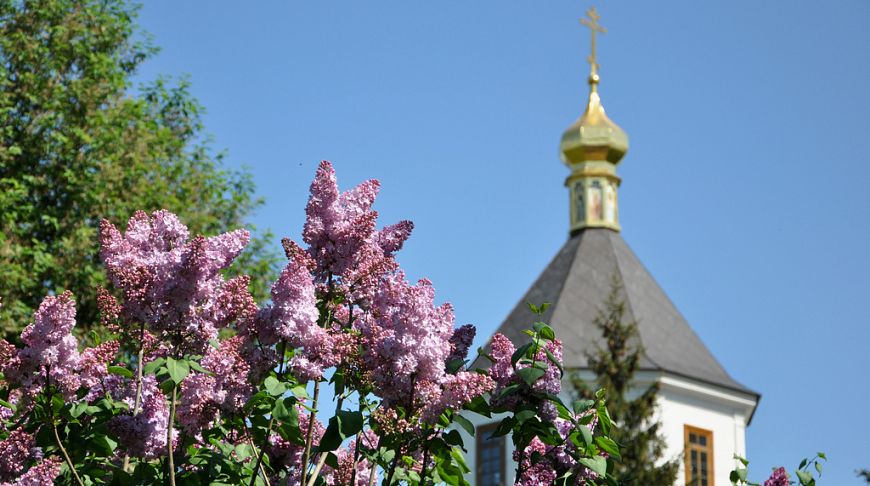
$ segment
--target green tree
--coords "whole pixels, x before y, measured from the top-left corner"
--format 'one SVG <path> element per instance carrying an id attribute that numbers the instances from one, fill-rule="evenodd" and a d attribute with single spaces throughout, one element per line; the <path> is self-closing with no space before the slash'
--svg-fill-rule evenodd
<path id="1" fill-rule="evenodd" d="M 575 391 L 580 398 L 594 399 L 596 388 L 606 389 L 608 409 L 617 425 L 610 436 L 620 444 L 622 460 L 615 463 L 615 476 L 620 484 L 632 484 L 658 486 L 671 485 L 675 483 L 681 462 L 678 458 L 663 462 L 665 442 L 659 431 L 660 424 L 654 418 L 656 399 L 659 389 L 658 383 L 654 383 L 645 388 L 635 399 L 628 398 L 639 390 L 634 378 L 640 366 L 643 349 L 639 339 L 637 323 L 633 321 L 625 322 L 626 305 L 623 297 L 624 291 L 621 280 L 614 274 L 609 294 L 594 321 L 595 325 L 602 331 L 604 346 L 587 355 L 589 368 L 595 376 L 594 384 L 587 383 L 579 375 L 572 378 Z"/>
<path id="2" fill-rule="evenodd" d="M 249 172 L 226 169 L 222 154 L 213 152 L 203 132 L 202 108 L 190 93 L 187 81 L 172 83 L 163 79 L 136 88 L 131 80 L 138 66 L 157 51 L 135 23 L 138 6 L 122 0 L 0 0 L 0 221 L 0 329 L 7 334 L 23 326 L 45 293 L 73 290 L 78 303 L 80 325 L 87 327 L 96 321 L 95 288 L 105 282 L 98 256 L 97 231 L 101 217 L 122 224 L 136 210 L 168 209 L 180 215 L 194 233 L 211 234 L 240 225 L 263 202 L 253 195 L 254 187 Z M 264 238 L 251 243 L 237 271 L 263 275 L 274 271 L 276 256 L 264 247 Z M 254 291 L 261 299 L 266 292 L 262 285 Z"/>

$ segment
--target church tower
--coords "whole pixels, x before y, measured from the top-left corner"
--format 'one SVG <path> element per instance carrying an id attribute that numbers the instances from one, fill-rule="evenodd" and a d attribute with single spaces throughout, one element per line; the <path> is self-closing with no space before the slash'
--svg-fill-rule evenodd
<path id="1" fill-rule="evenodd" d="M 570 399 L 570 374 L 574 373 L 585 379 L 592 379 L 587 356 L 603 345 L 600 330 L 593 323 L 610 290 L 612 279 L 617 276 L 623 285 L 621 297 L 625 304 L 625 322 L 637 322 L 640 345 L 643 349 L 639 371 L 635 376 L 637 390 L 643 390 L 653 383 L 659 384 L 657 415 L 666 444 L 665 459 L 679 458 L 682 462 L 677 485 L 728 486 L 729 474 L 735 465 L 734 454 L 745 456 L 745 432 L 761 396 L 732 378 L 711 353 L 621 236 L 619 220 L 617 166 L 628 151 L 628 138 L 625 132 L 605 114 L 599 91 L 600 78 L 596 50 L 596 34 L 606 32 L 598 23 L 598 14 L 592 8 L 580 22 L 590 28 L 592 35 L 588 99 L 584 113 L 563 133 L 560 145 L 561 159 L 571 171 L 565 182 L 569 196 L 569 238 L 497 330 L 516 343 L 527 341 L 524 332 L 535 319 L 525 303 L 551 303 L 540 320 L 549 323 L 563 343 L 563 360 L 566 370 L 563 398 Z M 469 446 L 468 463 L 472 470 L 467 478 L 476 486 L 512 485 L 515 465 L 511 459 L 511 443 L 503 438 L 489 439 L 490 431 L 501 418 L 485 419 L 478 416 L 476 438 L 466 437 Z"/>

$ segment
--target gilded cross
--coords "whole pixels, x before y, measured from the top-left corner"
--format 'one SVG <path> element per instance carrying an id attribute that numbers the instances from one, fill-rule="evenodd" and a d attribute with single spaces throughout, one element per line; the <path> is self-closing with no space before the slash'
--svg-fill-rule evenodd
<path id="1" fill-rule="evenodd" d="M 598 23 L 600 16 L 596 11 L 595 7 L 591 7 L 586 13 L 587 18 L 581 18 L 580 23 L 590 29 L 591 35 L 591 54 L 587 57 L 587 61 L 590 63 L 592 76 L 593 75 L 597 74 L 598 67 L 596 49 L 596 33 L 607 33 L 606 29 Z"/>

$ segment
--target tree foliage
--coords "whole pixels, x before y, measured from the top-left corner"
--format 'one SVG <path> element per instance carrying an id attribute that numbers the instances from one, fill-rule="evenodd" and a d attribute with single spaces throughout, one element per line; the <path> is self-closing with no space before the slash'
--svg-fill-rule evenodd
<path id="1" fill-rule="evenodd" d="M 605 346 L 588 355 L 589 368 L 595 376 L 595 388 L 591 386 L 578 376 L 573 379 L 575 389 L 579 396 L 592 399 L 595 395 L 594 389 L 599 387 L 608 391 L 608 408 L 619 428 L 613 430 L 612 437 L 621 445 L 622 460 L 615 464 L 615 475 L 622 484 L 671 485 L 675 482 L 681 461 L 677 458 L 663 461 L 665 444 L 663 437 L 659 433 L 660 425 L 655 419 L 656 400 L 659 388 L 657 383 L 651 384 L 635 398 L 629 398 L 638 390 L 635 375 L 640 368 L 640 360 L 643 354 L 636 322 L 625 320 L 626 305 L 623 297 L 624 292 L 621 280 L 614 273 L 609 294 L 594 321 L 597 328 L 601 330 Z"/>
<path id="2" fill-rule="evenodd" d="M 254 197 L 250 173 L 226 169 L 222 155 L 213 153 L 203 132 L 201 105 L 192 97 L 185 79 L 175 84 L 162 78 L 135 90 L 132 79 L 139 65 L 157 51 L 135 25 L 137 7 L 124 0 L 1 0 L 0 9 L 0 225 L 0 292 L 3 296 L 0 325 L 7 335 L 21 328 L 44 294 L 72 290 L 78 298 L 79 324 L 88 327 L 96 320 L 95 289 L 105 282 L 97 253 L 98 222 L 102 217 L 120 223 L 137 209 L 149 211 L 164 208 L 181 215 L 194 233 L 213 234 L 226 227 L 238 227 L 262 201 Z M 276 261 L 259 240 L 243 255 L 239 271 L 257 275 L 271 273 Z M 254 289 L 257 297 L 265 297 L 265 287 Z"/>

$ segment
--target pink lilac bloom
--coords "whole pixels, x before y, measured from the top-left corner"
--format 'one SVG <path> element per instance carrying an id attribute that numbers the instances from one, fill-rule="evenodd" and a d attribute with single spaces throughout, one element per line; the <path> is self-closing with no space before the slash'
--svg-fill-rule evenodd
<path id="1" fill-rule="evenodd" d="M 119 350 L 120 345 L 118 341 L 109 341 L 92 348 L 86 348 L 81 354 L 81 359 L 79 365 L 79 371 L 81 379 L 81 385 L 88 389 L 92 388 L 102 381 L 108 374 L 108 367 L 114 359 Z"/>
<path id="2" fill-rule="evenodd" d="M 411 407 L 425 403 L 435 397 L 429 396 L 445 378 L 445 361 L 450 351 L 449 339 L 453 329 L 453 312 L 450 304 L 434 307 L 434 290 L 429 280 L 421 280 L 415 285 L 409 285 L 400 271 L 384 279 L 374 299 L 372 317 L 358 321 L 364 342 L 364 361 L 367 368 L 372 371 L 376 392 L 389 404 L 396 403 Z"/>
<path id="3" fill-rule="evenodd" d="M 248 380 L 250 367 L 238 350 L 245 339 L 241 335 L 222 341 L 219 348 L 210 348 L 207 354 L 202 360 L 202 366 L 212 374 L 199 373 L 189 377 L 182 382 L 180 404 L 177 410 L 178 423 L 188 433 L 194 435 L 205 429 L 211 428 L 218 419 L 221 412 L 231 414 L 239 411 L 253 392 L 253 387 Z"/>
<path id="4" fill-rule="evenodd" d="M 366 300 L 382 275 L 395 270 L 397 266 L 392 255 L 399 250 L 412 231 L 414 225 L 409 221 L 403 221 L 379 231 L 376 228 L 377 212 L 371 209 L 381 185 L 377 180 L 369 180 L 346 192 L 339 192 L 334 169 L 328 161 L 322 161 L 310 189 L 310 196 L 306 209 L 307 218 L 303 231 L 303 239 L 309 246 L 308 252 L 316 262 L 315 275 L 320 283 L 338 279 L 348 289 L 353 288 L 353 299 Z"/>
<path id="5" fill-rule="evenodd" d="M 0 442 L 0 480 L 5 481 L 9 481 L 21 475 L 28 463 L 36 458 L 41 458 L 41 450 L 35 446 L 35 438 L 30 434 L 20 429 L 11 432 L 7 438 Z"/>
<path id="6" fill-rule="evenodd" d="M 779 467 L 773 471 L 772 475 L 765 481 L 763 486 L 789 486 L 790 484 L 788 473 L 786 471 L 784 467 Z"/>
<path id="7" fill-rule="evenodd" d="M 519 451 L 514 451 L 513 456 L 515 461 L 522 462 L 523 472 L 516 484 L 528 485 L 537 484 L 551 484 L 554 479 L 570 473 L 576 475 L 575 485 L 585 485 L 587 481 L 597 479 L 597 474 L 580 464 L 575 457 L 577 452 L 576 448 L 569 437 L 574 430 L 575 424 L 568 420 L 557 418 L 554 423 L 563 441 L 561 445 L 546 445 L 536 437 L 521 455 Z M 597 420 L 593 420 L 589 424 L 576 426 L 585 427 L 592 433 L 597 425 Z M 578 420 L 584 416 L 578 415 L 574 418 Z M 534 459 L 533 454 L 538 454 Z"/>
<path id="8" fill-rule="evenodd" d="M 249 233 L 245 230 L 238 230 L 212 237 L 197 236 L 189 240 L 189 231 L 174 214 L 162 209 L 149 215 L 141 211 L 136 212 L 129 220 L 126 232 L 122 233 L 108 221 L 102 220 L 100 230 L 101 254 L 111 281 L 123 292 L 122 316 L 133 326 L 143 323 L 161 338 L 169 341 L 183 353 L 198 354 L 204 352 L 209 342 L 217 337 L 217 328 L 226 322 L 226 310 L 219 308 L 218 300 L 225 282 L 220 272 L 229 266 L 249 242 Z"/>
<path id="9" fill-rule="evenodd" d="M 31 467 L 22 475 L 13 481 L 9 482 L 0 482 L 0 486 L 46 486 L 54 484 L 61 471 L 61 460 L 55 456 L 41 461 Z"/>
<path id="10" fill-rule="evenodd" d="M 446 375 L 442 383 L 442 389 L 438 398 L 424 405 L 423 412 L 423 419 L 433 424 L 445 410 L 457 410 L 474 399 L 492 390 L 495 386 L 494 380 L 487 375 L 474 372 L 461 371 L 455 375 Z"/>
<path id="11" fill-rule="evenodd" d="M 145 376 L 142 381 L 142 388 L 140 410 L 136 416 L 131 415 L 135 402 L 135 384 L 115 375 L 111 375 L 105 379 L 107 388 L 115 400 L 123 401 L 129 408 L 131 413 L 117 416 L 111 419 L 108 424 L 109 429 L 118 437 L 120 447 L 132 456 L 147 459 L 154 459 L 167 454 L 167 427 L 169 411 L 164 395 L 158 387 L 156 380 L 153 376 Z"/>
<path id="12" fill-rule="evenodd" d="M 17 361 L 14 367 L 6 366 L 7 377 L 11 383 L 21 386 L 27 395 L 31 395 L 46 385 L 46 374 L 51 382 L 67 398 L 73 398 L 80 385 L 80 378 L 77 372 L 80 359 L 76 339 L 70 334 L 75 324 L 76 309 L 72 294 L 67 291 L 58 296 L 49 296 L 45 297 L 34 315 L 34 322 L 27 326 L 20 336 L 26 346 L 17 352 Z"/>
<path id="13" fill-rule="evenodd" d="M 261 310 L 257 318 L 258 338 L 262 344 L 269 345 L 284 341 L 290 348 L 298 348 L 302 350 L 292 358 L 289 365 L 295 376 L 302 381 L 321 378 L 324 370 L 336 364 L 337 359 L 332 350 L 332 341 L 327 330 L 318 325 L 319 314 L 315 289 L 310 270 L 314 265 L 313 261 L 305 252 L 295 252 L 271 289 L 272 303 Z"/>
<path id="14" fill-rule="evenodd" d="M 434 422 L 445 409 L 457 409 L 476 396 L 492 389 L 494 383 L 489 377 L 475 373 L 462 372 L 456 376 L 447 374 L 445 366 L 453 348 L 450 341 L 454 334 L 453 325 L 454 319 L 452 307 L 448 304 L 434 306 L 434 290 L 429 280 L 421 280 L 415 285 L 408 284 L 400 270 L 385 277 L 373 297 L 371 314 L 355 323 L 362 335 L 363 351 L 362 362 L 374 381 L 375 394 L 383 399 L 386 406 L 401 405 L 413 412 L 422 411 L 423 420 Z"/>
<path id="15" fill-rule="evenodd" d="M 523 394 L 532 393 L 557 395 L 561 390 L 561 372 L 556 364 L 551 361 L 543 349 L 535 355 L 535 361 L 546 364 L 547 368 L 545 374 L 533 383 L 531 387 L 526 386 L 516 373 L 511 359 L 515 349 L 510 340 L 502 334 L 498 333 L 492 338 L 490 355 L 493 361 L 489 370 L 489 374 L 496 384 L 494 395 L 498 395 L 502 390 L 515 383 L 523 384 L 519 396 L 514 394 L 496 401 L 497 405 L 510 408 L 519 401 L 524 399 Z M 562 345 L 560 340 L 545 341 L 544 346 L 560 363 L 562 358 Z M 557 414 L 555 406 L 545 401 L 539 412 L 543 418 L 554 419 Z M 520 369 L 531 366 L 528 363 L 518 363 L 515 368 Z"/>
<path id="16" fill-rule="evenodd" d="M 324 468 L 325 481 L 328 486 L 343 486 L 347 485 L 360 486 L 365 486 L 369 484 L 371 473 L 372 475 L 372 466 L 366 458 L 360 455 L 356 463 L 354 459 L 356 447 L 356 441 L 352 441 L 347 448 L 340 448 L 336 453 L 338 465 L 338 469 L 333 469 L 330 467 Z M 354 468 L 356 473 L 354 478 Z"/>
<path id="17" fill-rule="evenodd" d="M 270 464 L 275 471 L 287 471 L 286 484 L 293 485 L 300 483 L 301 473 L 299 466 L 303 462 L 304 452 L 304 446 L 290 442 L 275 434 L 269 438 L 269 443 L 266 449 L 270 460 Z M 298 419 L 302 436 L 307 436 L 310 420 L 310 416 L 304 407 L 297 405 Z M 323 424 L 315 417 L 312 430 L 312 443 L 318 444 L 325 432 Z"/>

